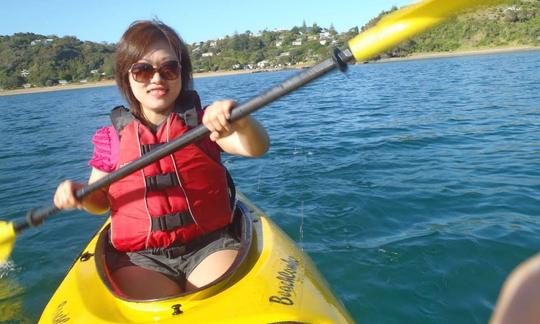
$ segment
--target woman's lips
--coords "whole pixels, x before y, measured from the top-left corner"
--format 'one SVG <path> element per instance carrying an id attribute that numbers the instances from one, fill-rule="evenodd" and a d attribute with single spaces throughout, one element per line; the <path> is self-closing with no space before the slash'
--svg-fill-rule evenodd
<path id="1" fill-rule="evenodd" d="M 157 97 L 161 97 L 167 94 L 167 90 L 163 88 L 160 88 L 156 89 L 152 89 L 147 92 L 149 94 L 152 96 Z"/>

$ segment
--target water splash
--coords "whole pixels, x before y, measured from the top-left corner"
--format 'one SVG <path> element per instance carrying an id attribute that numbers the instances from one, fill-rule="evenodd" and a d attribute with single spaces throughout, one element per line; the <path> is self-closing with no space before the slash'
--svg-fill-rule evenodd
<path id="1" fill-rule="evenodd" d="M 16 269 L 15 264 L 13 261 L 10 260 L 6 262 L 0 264 L 0 279 L 4 279 L 8 277 L 10 273 L 11 273 Z"/>

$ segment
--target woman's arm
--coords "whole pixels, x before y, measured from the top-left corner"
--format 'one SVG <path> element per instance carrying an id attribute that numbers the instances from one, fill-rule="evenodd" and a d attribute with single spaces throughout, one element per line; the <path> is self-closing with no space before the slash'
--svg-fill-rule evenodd
<path id="1" fill-rule="evenodd" d="M 263 155 L 268 150 L 269 144 L 269 138 L 267 133 L 263 126 L 250 116 L 245 117 L 231 124 L 228 120 L 230 117 L 230 112 L 235 103 L 230 100 L 224 100 L 215 102 L 206 108 L 203 117 L 203 124 L 211 131 L 210 139 L 214 141 L 227 153 L 249 157 L 257 157 Z"/>
<path id="2" fill-rule="evenodd" d="M 104 214 L 110 209 L 110 205 L 107 194 L 108 188 L 99 189 L 86 196 L 82 201 L 78 201 L 75 196 L 75 191 L 84 186 L 84 184 L 73 182 L 67 179 L 58 185 L 54 198 L 54 204 L 61 209 L 72 209 L 74 208 L 83 209 L 92 214 Z M 93 168 L 88 182 L 88 183 L 92 183 L 105 176 L 109 173 Z"/>

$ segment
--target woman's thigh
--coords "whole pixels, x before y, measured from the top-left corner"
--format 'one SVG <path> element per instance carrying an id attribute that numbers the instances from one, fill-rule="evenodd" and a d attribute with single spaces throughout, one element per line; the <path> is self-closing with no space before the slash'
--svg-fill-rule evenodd
<path id="1" fill-rule="evenodd" d="M 161 273 L 139 267 L 134 265 L 119 268 L 112 273 L 113 280 L 121 291 L 132 298 L 139 299 L 150 299 L 179 294 L 183 291 L 180 286 L 176 281 Z"/>
<path id="2" fill-rule="evenodd" d="M 230 267 L 234 261 L 238 253 L 238 250 L 221 250 L 211 254 L 201 261 L 192 271 L 187 278 L 186 290 L 194 289 L 205 285 L 215 280 L 225 273 Z"/>

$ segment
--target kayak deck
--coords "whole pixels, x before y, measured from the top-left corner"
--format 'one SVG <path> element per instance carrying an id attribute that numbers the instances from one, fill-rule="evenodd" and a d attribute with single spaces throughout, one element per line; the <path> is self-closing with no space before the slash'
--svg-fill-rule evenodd
<path id="1" fill-rule="evenodd" d="M 292 240 L 255 206 L 240 194 L 237 207 L 241 214 L 240 230 L 242 243 L 238 256 L 230 270 L 210 285 L 178 295 L 155 300 L 134 300 L 114 289 L 114 285 L 108 278 L 103 260 L 102 245 L 106 236 L 107 223 L 92 240 L 75 262 L 47 305 L 40 319 L 40 323 L 148 323 L 158 321 L 166 323 L 184 322 L 203 323 L 265 323 L 288 322 L 313 323 L 353 323 L 352 319 L 343 306 L 335 297 L 309 257 L 298 249 Z"/>

